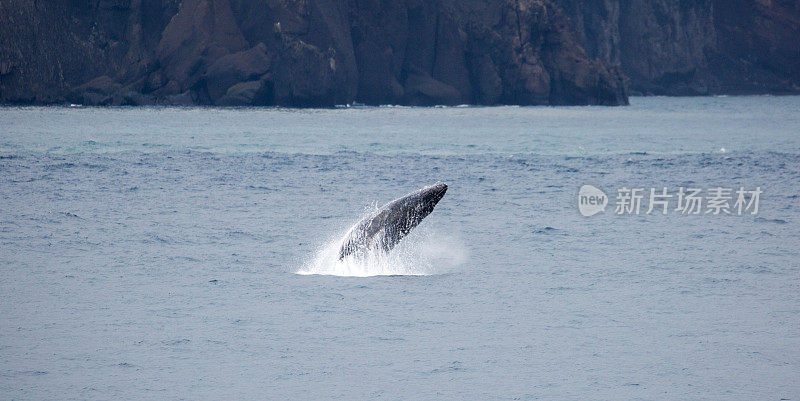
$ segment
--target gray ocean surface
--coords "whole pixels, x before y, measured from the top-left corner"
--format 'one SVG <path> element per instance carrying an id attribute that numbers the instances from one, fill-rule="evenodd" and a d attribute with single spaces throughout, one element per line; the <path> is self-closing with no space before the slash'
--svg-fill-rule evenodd
<path id="1" fill-rule="evenodd" d="M 0 399 L 654 399 L 797 400 L 800 390 L 800 97 L 653 98 L 632 98 L 630 107 L 353 108 L 325 110 L 166 108 L 0 108 Z M 439 180 L 450 188 L 433 213 L 379 266 L 340 266 L 326 256 L 349 227 L 372 208 Z M 616 215 L 613 203 L 618 188 L 762 188 L 758 215 L 655 213 L 635 215 Z M 601 188 L 612 198 L 605 212 L 586 218 L 578 212 L 577 193 L 584 183 Z"/>

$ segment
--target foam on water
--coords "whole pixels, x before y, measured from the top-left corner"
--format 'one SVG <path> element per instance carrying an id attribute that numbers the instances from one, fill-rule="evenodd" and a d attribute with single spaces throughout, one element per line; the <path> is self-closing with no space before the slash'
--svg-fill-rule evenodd
<path id="1" fill-rule="evenodd" d="M 454 236 L 441 234 L 427 227 L 420 227 L 413 231 L 388 253 L 374 247 L 362 255 L 351 255 L 340 261 L 339 252 L 344 238 L 349 230 L 325 242 L 296 273 L 303 275 L 327 275 L 357 277 L 400 275 L 427 275 L 442 274 L 453 270 L 466 261 L 468 253 L 464 243 Z M 366 217 L 372 212 L 366 212 L 362 218 Z"/>

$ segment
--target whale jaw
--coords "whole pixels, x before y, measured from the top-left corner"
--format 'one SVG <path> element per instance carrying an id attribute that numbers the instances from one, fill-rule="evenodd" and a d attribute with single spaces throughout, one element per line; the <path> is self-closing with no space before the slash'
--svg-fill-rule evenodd
<path id="1" fill-rule="evenodd" d="M 442 182 L 421 189 L 388 203 L 353 226 L 343 238 L 339 256 L 340 260 L 351 255 L 363 255 L 372 250 L 388 252 L 427 216 L 431 213 L 447 191 L 447 185 Z"/>

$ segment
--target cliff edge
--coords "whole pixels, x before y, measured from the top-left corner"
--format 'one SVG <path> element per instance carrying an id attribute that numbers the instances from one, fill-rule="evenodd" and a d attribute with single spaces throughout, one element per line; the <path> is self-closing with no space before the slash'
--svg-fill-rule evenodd
<path id="1" fill-rule="evenodd" d="M 171 105 L 274 105 L 304 107 L 325 107 L 348 103 L 421 105 L 498 104 L 539 105 L 585 104 L 626 105 L 629 88 L 633 93 L 680 95 L 727 93 L 800 93 L 800 0 L 695 0 L 431 0 L 271 0 L 256 2 L 245 0 L 95 0 L 53 1 L 7 0 L 0 2 L 0 103 L 4 104 Z"/>

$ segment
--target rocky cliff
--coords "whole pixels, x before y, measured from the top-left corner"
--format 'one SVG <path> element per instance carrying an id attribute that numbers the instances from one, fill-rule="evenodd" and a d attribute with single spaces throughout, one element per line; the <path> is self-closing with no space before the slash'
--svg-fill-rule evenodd
<path id="1" fill-rule="evenodd" d="M 682 95 L 775 93 L 779 94 L 800 93 L 800 0 L 556 0 L 557 5 L 570 17 L 580 42 L 590 56 L 606 63 L 619 65 L 629 79 L 631 93 L 638 94 Z"/>
<path id="2" fill-rule="evenodd" d="M 138 104 L 276 105 L 308 107 L 353 103 L 426 105 L 441 104 L 626 104 L 628 86 L 638 93 L 676 94 L 797 92 L 800 81 L 798 34 L 800 0 L 696 0 L 262 0 L 58 0 L 52 1 L 0 0 L 0 103 L 24 104 L 71 103 L 107 105 Z"/>

